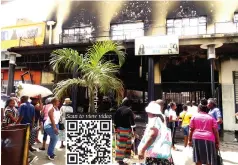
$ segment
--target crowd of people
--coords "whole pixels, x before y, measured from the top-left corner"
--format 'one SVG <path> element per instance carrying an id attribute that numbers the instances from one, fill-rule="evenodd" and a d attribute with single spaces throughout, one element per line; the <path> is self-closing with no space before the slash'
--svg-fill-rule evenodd
<path id="1" fill-rule="evenodd" d="M 216 99 L 211 98 L 207 100 L 203 98 L 198 105 L 194 102 L 187 101 L 182 107 L 183 111 L 178 114 L 176 103 L 170 102 L 168 106 L 166 106 L 163 100 L 151 101 L 145 109 L 148 117 L 148 121 L 142 137 L 138 144 L 132 144 L 138 136 L 136 132 L 135 115 L 131 108 L 131 100 L 125 98 L 120 106 L 117 110 L 114 117 L 114 122 L 116 137 L 116 152 L 115 159 L 120 164 L 126 164 L 124 160 L 131 158 L 131 152 L 136 149 L 138 152 L 138 158 L 149 165 L 170 165 L 174 164 L 172 157 L 171 150 L 177 150 L 175 143 L 176 129 L 180 127 L 183 132 L 184 138 L 184 148 L 189 147 L 193 147 L 193 161 L 198 165 L 206 164 L 209 165 L 217 165 L 217 156 L 219 149 L 219 135 L 221 130 L 222 118 L 221 111 L 217 106 Z M 64 127 L 65 123 L 66 113 L 72 113 L 73 109 L 69 98 L 66 98 L 62 106 L 60 106 L 60 100 L 54 97 L 50 97 L 46 98 L 43 105 L 43 100 L 40 95 L 35 97 L 22 96 L 20 100 L 12 93 L 11 96 L 7 101 L 3 113 L 2 127 L 5 127 L 18 124 L 30 124 L 31 131 L 29 137 L 29 163 L 33 162 L 38 157 L 33 153 L 39 150 L 33 147 L 35 143 L 41 143 L 41 139 L 38 139 L 40 130 L 43 130 L 42 146 L 38 149 L 44 152 L 46 148 L 47 135 L 51 138 L 47 150 L 48 160 L 54 160 L 56 156 L 54 150 L 58 141 L 62 141 L 60 148 L 64 148 L 65 135 L 65 131 Z"/>
<path id="2" fill-rule="evenodd" d="M 2 127 L 7 127 L 19 124 L 30 124 L 29 147 L 28 161 L 31 163 L 38 157 L 33 153 L 39 150 L 33 147 L 35 143 L 41 143 L 41 139 L 38 139 L 40 131 L 41 129 L 43 134 L 42 146 L 38 149 L 42 151 L 46 150 L 46 146 L 47 136 L 49 136 L 50 140 L 49 145 L 47 151 L 47 155 L 49 160 L 54 160 L 56 156 L 54 152 L 56 145 L 59 139 L 61 142 L 60 148 L 64 148 L 65 134 L 65 129 L 64 129 L 66 113 L 73 113 L 73 109 L 71 106 L 71 102 L 69 98 L 66 98 L 63 105 L 60 107 L 60 101 L 55 97 L 49 97 L 45 99 L 45 104 L 43 104 L 42 99 L 40 95 L 34 97 L 22 96 L 19 101 L 15 94 L 11 94 L 10 98 L 6 101 L 5 108 L 2 108 Z"/>
<path id="3" fill-rule="evenodd" d="M 189 147 L 193 147 L 193 160 L 196 165 L 200 165 L 204 164 L 211 165 L 217 165 L 217 157 L 219 149 L 219 139 L 220 125 L 222 122 L 222 117 L 221 112 L 217 106 L 216 99 L 211 98 L 207 100 L 205 99 L 200 100 L 198 107 L 193 100 L 192 104 L 190 101 L 183 105 L 183 111 L 179 115 L 177 111 L 176 103 L 170 102 L 167 108 L 166 107 L 163 100 L 151 101 L 145 109 L 148 116 L 148 122 L 145 130 L 139 145 L 137 146 L 139 159 L 144 161 L 147 165 L 170 165 L 174 164 L 172 157 L 171 150 L 177 150 L 175 146 L 175 142 L 176 128 L 180 127 L 184 135 L 184 148 Z M 114 117 L 115 130 L 116 134 L 116 161 L 120 164 L 127 164 L 124 159 L 130 159 L 131 155 L 133 139 L 136 137 L 135 122 L 135 118 L 132 112 L 129 99 L 124 99 L 124 101 L 117 111 Z"/>

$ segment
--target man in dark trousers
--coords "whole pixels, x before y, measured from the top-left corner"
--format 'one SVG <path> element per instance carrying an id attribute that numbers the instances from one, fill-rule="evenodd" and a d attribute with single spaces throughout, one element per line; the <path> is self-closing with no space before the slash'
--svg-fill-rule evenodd
<path id="1" fill-rule="evenodd" d="M 35 136 L 34 138 L 35 131 L 33 129 L 35 128 L 33 128 L 35 120 L 35 110 L 34 106 L 29 103 L 28 100 L 28 96 L 22 96 L 21 99 L 21 103 L 22 103 L 19 108 L 19 117 L 16 123 L 17 124 L 30 124 L 31 130 L 29 142 L 29 156 L 30 162 L 33 162 L 37 157 L 31 152 L 36 151 L 36 150 L 32 148 L 33 143 L 34 145 Z"/>
<path id="2" fill-rule="evenodd" d="M 33 126 L 37 128 L 36 137 L 35 141 L 38 143 L 41 143 L 38 138 L 40 128 L 38 127 L 40 127 L 40 123 L 41 111 L 43 108 L 42 99 L 40 94 L 39 96 L 30 98 L 32 100 L 31 104 L 34 106 L 35 110 L 35 123 L 34 123 L 35 125 Z"/>

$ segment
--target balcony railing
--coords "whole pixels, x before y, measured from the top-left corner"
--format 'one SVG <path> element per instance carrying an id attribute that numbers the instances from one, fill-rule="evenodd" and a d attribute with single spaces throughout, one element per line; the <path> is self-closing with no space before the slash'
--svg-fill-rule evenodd
<path id="1" fill-rule="evenodd" d="M 92 36 L 91 35 L 89 36 L 86 35 L 86 36 L 82 34 L 70 34 L 64 35 L 66 34 L 60 34 L 60 38 L 59 40 L 61 41 L 58 41 L 62 44 L 67 43 L 87 43 L 91 41 L 92 40 Z"/>

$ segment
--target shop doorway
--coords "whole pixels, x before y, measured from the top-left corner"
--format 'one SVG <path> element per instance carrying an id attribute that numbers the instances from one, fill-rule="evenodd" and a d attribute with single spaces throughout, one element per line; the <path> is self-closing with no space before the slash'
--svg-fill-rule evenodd
<path id="1" fill-rule="evenodd" d="M 186 101 L 194 101 L 198 104 L 202 98 L 208 98 L 212 97 L 211 90 L 211 79 L 210 62 L 205 58 L 201 58 L 182 60 L 180 56 L 179 60 L 178 58 L 169 59 L 166 65 L 162 71 L 161 77 L 162 83 L 162 98 L 167 102 L 173 101 L 181 105 L 186 103 Z M 218 72 L 217 70 L 214 71 L 216 94 L 217 99 L 221 99 L 220 86 L 218 80 Z M 220 105 L 221 100 L 218 100 Z"/>

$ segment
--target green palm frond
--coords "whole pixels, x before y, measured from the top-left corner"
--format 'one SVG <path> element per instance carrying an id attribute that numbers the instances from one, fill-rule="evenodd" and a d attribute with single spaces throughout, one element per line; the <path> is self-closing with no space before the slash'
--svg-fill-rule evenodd
<path id="1" fill-rule="evenodd" d="M 57 97 L 61 98 L 70 89 L 75 86 L 80 86 L 87 87 L 89 93 L 90 98 L 89 100 L 90 104 L 89 108 L 92 113 L 94 109 L 93 95 L 94 89 L 98 89 L 100 93 L 106 94 L 110 91 L 115 91 L 117 96 L 118 103 L 122 99 L 123 89 L 123 82 L 116 76 L 119 72 L 120 67 L 121 67 L 125 60 L 125 53 L 122 51 L 123 47 L 112 41 L 105 41 L 101 42 L 96 42 L 92 47 L 88 49 L 87 53 L 84 56 L 79 54 L 76 50 L 70 49 L 65 49 L 67 48 L 56 50 L 52 53 L 50 63 L 52 66 L 54 71 L 58 72 L 60 67 L 64 67 L 66 69 L 71 71 L 78 67 L 77 72 L 80 72 L 80 78 L 75 78 L 61 81 L 55 85 L 54 93 Z M 104 55 L 109 52 L 114 52 L 117 54 L 119 61 L 119 65 L 114 63 L 111 61 L 105 61 Z"/>
<path id="2" fill-rule="evenodd" d="M 97 42 L 90 48 L 88 49 L 87 54 L 87 55 L 92 66 L 94 66 L 98 65 L 99 61 L 102 60 L 103 57 L 106 53 L 111 52 L 115 52 L 117 54 L 119 61 L 119 65 L 122 66 L 125 61 L 125 53 L 122 51 L 123 47 L 124 46 L 119 46 L 118 44 L 114 42 L 109 40 L 110 41 Z"/>
<path id="3" fill-rule="evenodd" d="M 112 76 L 114 79 L 116 73 L 118 73 L 120 68 L 119 65 L 114 64 L 109 61 L 107 61 L 103 63 L 100 62 L 98 65 L 94 67 L 90 65 L 89 66 L 82 69 L 83 73 L 84 71 L 83 79 L 87 79 L 87 80 L 95 83 L 96 84 L 102 83 L 100 82 L 104 80 L 103 79 L 109 80 Z"/>
<path id="4" fill-rule="evenodd" d="M 59 49 L 52 52 L 51 57 L 50 63 L 52 66 L 54 71 L 59 72 L 59 68 L 62 67 L 66 68 L 64 69 L 66 70 L 73 71 L 75 68 L 76 66 L 79 70 L 83 64 L 84 61 L 82 56 L 75 50 L 71 49 L 67 49 L 65 48 L 63 49 Z"/>
<path id="5" fill-rule="evenodd" d="M 118 104 L 119 102 L 122 98 L 123 91 L 122 93 L 123 89 L 124 91 L 123 82 L 121 80 L 116 77 L 110 77 L 112 78 L 108 79 L 101 78 L 100 81 L 101 82 L 98 87 L 100 92 L 105 94 L 109 91 L 115 91 L 117 98 Z"/>
<path id="6" fill-rule="evenodd" d="M 74 79 L 69 79 L 58 82 L 55 87 L 53 92 L 58 98 L 62 98 L 67 91 L 68 89 L 72 89 L 73 86 L 82 86 L 86 87 L 87 85 L 86 81 L 82 79 L 78 78 L 72 78 Z"/>

